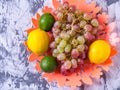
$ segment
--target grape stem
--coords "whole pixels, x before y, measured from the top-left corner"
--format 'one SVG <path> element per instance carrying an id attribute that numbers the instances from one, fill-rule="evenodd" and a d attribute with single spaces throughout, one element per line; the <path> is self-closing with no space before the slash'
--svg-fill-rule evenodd
<path id="1" fill-rule="evenodd" d="M 75 22 L 80 20 L 82 18 L 80 17 L 76 18 L 76 20 L 73 16 L 73 20 L 71 26 L 72 29 L 71 32 L 74 31 L 73 26 L 75 23 Z M 79 30 L 74 30 L 77 32 Z M 81 30 L 80 31 L 81 33 Z"/>

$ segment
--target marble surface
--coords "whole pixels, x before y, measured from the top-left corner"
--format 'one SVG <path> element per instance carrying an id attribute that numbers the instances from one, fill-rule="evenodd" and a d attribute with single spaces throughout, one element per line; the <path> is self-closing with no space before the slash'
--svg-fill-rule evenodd
<path id="1" fill-rule="evenodd" d="M 56 83 L 52 83 L 48 84 L 45 79 L 41 78 L 41 74 L 37 72 L 34 68 L 35 63 L 28 63 L 27 60 L 28 54 L 25 47 L 23 45 L 24 40 L 26 40 L 27 36 L 25 30 L 32 26 L 31 22 L 30 21 L 31 17 L 34 17 L 35 13 L 41 10 L 40 9 L 44 4 L 48 4 L 52 1 L 50 0 L 0 0 L 0 90 L 72 90 L 71 88 L 67 87 L 62 87 L 60 88 L 56 86 Z M 94 80 L 94 81 L 93 85 L 89 86 L 90 85 L 85 85 L 77 88 L 77 90 L 120 90 L 120 53 L 119 52 L 117 56 L 113 58 L 114 66 L 110 68 L 109 72 L 104 72 L 104 75 L 98 80 Z M 120 37 L 120 0 L 96 0 L 99 5 L 100 5 L 104 8 L 102 9 L 108 13 L 110 17 L 109 22 L 114 21 L 116 22 L 116 26 L 115 30 L 118 34 Z M 117 49 L 120 51 L 120 48 L 119 44 L 118 43 Z M 95 0 L 87 0 L 88 2 L 95 1 Z"/>

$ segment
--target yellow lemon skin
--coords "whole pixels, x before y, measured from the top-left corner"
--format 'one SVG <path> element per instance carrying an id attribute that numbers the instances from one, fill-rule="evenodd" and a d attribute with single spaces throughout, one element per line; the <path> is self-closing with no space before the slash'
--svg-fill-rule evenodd
<path id="1" fill-rule="evenodd" d="M 45 31 L 38 29 L 31 31 L 29 35 L 28 36 L 27 43 L 30 50 L 35 53 L 39 55 L 43 54 L 44 53 L 48 50 L 50 40 L 48 35 Z"/>
<path id="2" fill-rule="evenodd" d="M 100 64 L 106 61 L 110 55 L 111 49 L 110 45 L 104 40 L 97 40 L 95 41 L 90 45 L 88 53 L 88 56 L 91 63 Z"/>

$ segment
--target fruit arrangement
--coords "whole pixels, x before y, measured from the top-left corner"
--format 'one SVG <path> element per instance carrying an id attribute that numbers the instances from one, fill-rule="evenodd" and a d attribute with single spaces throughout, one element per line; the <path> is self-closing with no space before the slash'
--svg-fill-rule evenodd
<path id="1" fill-rule="evenodd" d="M 58 7 L 56 11 L 54 11 L 57 18 L 56 22 L 53 16 L 49 13 L 44 13 L 41 17 L 39 21 L 39 26 L 41 30 L 36 30 L 30 33 L 30 34 L 28 37 L 28 47 L 34 52 L 40 55 L 46 52 L 49 46 L 50 46 L 51 51 L 52 53 L 51 58 L 47 56 L 48 59 L 47 62 L 43 61 L 41 61 L 42 63 L 40 65 L 43 70 L 43 71 L 47 72 L 51 72 L 50 66 L 51 67 L 52 67 L 56 68 L 57 63 L 55 63 L 55 66 L 53 65 L 47 65 L 48 67 L 42 64 L 46 64 L 50 62 L 50 64 L 54 62 L 51 62 L 52 58 L 53 60 L 53 56 L 59 64 L 60 70 L 60 72 L 64 75 L 68 74 L 66 73 L 72 71 L 73 71 L 73 69 L 80 67 L 83 61 L 87 59 L 88 59 L 93 63 L 99 64 L 104 62 L 109 57 L 110 53 L 110 45 L 106 42 L 102 40 L 101 41 L 97 41 L 98 40 L 99 32 L 102 32 L 100 31 L 104 30 L 101 25 L 100 27 L 98 20 L 96 18 L 92 18 L 92 16 L 79 10 L 77 10 L 75 6 L 69 6 L 69 3 L 64 1 L 63 6 Z M 49 39 L 47 34 L 45 32 L 51 31 L 52 30 L 53 37 L 54 39 L 53 41 L 49 43 Z M 41 41 L 36 41 L 37 39 L 34 41 L 35 38 L 37 38 Z M 42 68 L 46 67 L 47 71 Z M 107 52 L 103 52 L 104 49 Z M 52 69 L 53 72 L 56 69 Z M 93 49 L 95 50 L 97 51 L 93 51 Z M 31 35 L 34 34 L 35 36 Z M 99 55 L 99 56 L 97 55 L 98 53 Z M 90 44 L 93 43 L 92 45 Z M 90 51 L 89 49 L 90 46 Z"/>
<path id="2" fill-rule="evenodd" d="M 108 37 L 108 32 L 106 26 L 106 19 L 105 15 L 103 15 L 105 18 L 99 15 L 99 17 L 96 15 L 99 10 L 99 9 L 95 11 L 91 9 L 91 12 L 85 11 L 88 9 L 83 8 L 81 4 L 81 9 L 79 9 L 74 5 L 70 5 L 69 2 L 65 1 L 62 5 L 60 5 L 53 11 L 51 11 L 51 8 L 46 7 L 47 13 L 43 8 L 43 13 L 40 17 L 38 13 L 37 16 L 37 20 L 33 19 L 32 20 L 33 23 L 35 27 L 27 31 L 29 33 L 28 38 L 26 42 L 29 51 L 34 52 L 30 56 L 30 61 L 35 60 L 35 59 L 40 61 L 37 62 L 37 69 L 40 70 L 40 68 L 43 72 L 48 73 L 47 77 L 53 78 L 55 77 L 50 76 L 52 72 L 57 73 L 54 75 L 59 75 L 66 76 L 73 75 L 77 77 L 75 78 L 78 78 L 78 72 L 87 72 L 87 68 L 89 69 L 93 68 L 97 69 L 98 67 L 103 65 L 107 63 L 111 64 L 110 56 L 115 55 L 117 52 L 113 47 L 109 41 L 107 37 Z M 84 81 L 84 76 L 80 76 L 82 77 L 78 79 L 79 83 L 81 79 L 84 83 L 90 82 L 89 75 L 90 77 L 92 75 L 88 73 L 88 78 L 87 76 L 88 81 Z M 85 1 L 86 0 L 81 1 L 82 4 L 87 6 L 84 7 L 88 7 Z M 98 76 L 96 77 L 100 77 L 101 73 L 100 74 L 101 70 L 102 69 L 98 70 Z M 92 7 L 96 6 L 92 2 L 91 7 Z M 58 80 L 58 83 L 62 82 Z M 67 82 L 65 77 L 65 82 Z M 69 78 L 71 77 L 67 78 L 67 79 L 71 79 Z M 52 1 L 55 2 L 54 0 Z M 69 80 L 67 81 L 70 82 Z"/>

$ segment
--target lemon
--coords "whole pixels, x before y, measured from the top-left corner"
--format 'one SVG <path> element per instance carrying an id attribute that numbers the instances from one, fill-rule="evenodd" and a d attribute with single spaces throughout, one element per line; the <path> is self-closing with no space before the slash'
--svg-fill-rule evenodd
<path id="1" fill-rule="evenodd" d="M 29 49 L 33 52 L 39 55 L 44 53 L 48 50 L 49 42 L 50 42 L 48 34 L 44 31 L 39 29 L 38 29 L 31 31 L 28 37 L 27 42 Z"/>
<path id="2" fill-rule="evenodd" d="M 110 53 L 111 49 L 109 44 L 104 40 L 97 40 L 95 41 L 90 45 L 88 53 L 88 56 L 91 63 L 100 64 L 106 61 L 110 55 Z"/>
<path id="3" fill-rule="evenodd" d="M 55 21 L 54 17 L 49 13 L 45 13 L 40 17 L 39 22 L 39 26 L 42 30 L 49 31 L 50 31 Z"/>
<path id="4" fill-rule="evenodd" d="M 58 64 L 55 58 L 51 56 L 46 56 L 41 60 L 40 65 L 41 69 L 45 72 L 52 72 L 56 69 Z"/>

